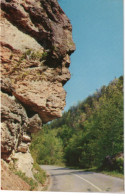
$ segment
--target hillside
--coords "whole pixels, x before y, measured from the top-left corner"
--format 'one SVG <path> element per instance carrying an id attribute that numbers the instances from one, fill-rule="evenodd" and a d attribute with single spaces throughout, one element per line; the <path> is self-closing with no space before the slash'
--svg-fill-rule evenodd
<path id="1" fill-rule="evenodd" d="M 62 118 L 55 120 L 49 124 L 44 126 L 44 128 L 41 133 L 33 134 L 33 141 L 31 147 L 32 154 L 37 154 L 36 159 L 38 163 L 43 164 L 57 164 L 62 163 L 67 165 L 67 166 L 80 168 L 85 169 L 96 167 L 97 169 L 109 171 L 116 171 L 119 173 L 123 173 L 123 113 L 123 79 L 122 75 L 119 79 L 115 79 L 107 86 L 103 86 L 92 95 L 88 97 L 83 101 L 76 106 L 71 107 L 68 112 L 64 112 Z"/>

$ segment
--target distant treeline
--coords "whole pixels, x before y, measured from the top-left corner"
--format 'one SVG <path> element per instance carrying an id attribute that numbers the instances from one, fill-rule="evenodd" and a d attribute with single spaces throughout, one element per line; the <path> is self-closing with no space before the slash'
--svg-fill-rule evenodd
<path id="1" fill-rule="evenodd" d="M 95 167 L 104 169 L 109 170 L 118 170 L 119 172 L 123 172 L 123 155 L 122 157 L 123 149 L 123 78 L 122 75 L 119 79 L 115 79 L 107 86 L 103 86 L 92 95 L 85 100 L 81 102 L 76 106 L 71 107 L 68 112 L 64 112 L 62 118 L 52 121 L 50 124 L 44 125 L 43 129 L 39 133 L 32 135 L 33 139 L 31 146 L 31 151 L 33 155 L 36 159 L 39 164 L 57 164 L 64 163 L 68 166 L 76 167 L 81 168 L 90 168 Z"/>

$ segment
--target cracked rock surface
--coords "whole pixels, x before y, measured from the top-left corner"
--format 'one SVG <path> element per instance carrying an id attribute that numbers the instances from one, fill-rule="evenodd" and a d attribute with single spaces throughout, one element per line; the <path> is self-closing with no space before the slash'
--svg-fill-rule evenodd
<path id="1" fill-rule="evenodd" d="M 72 27 L 69 20 L 61 8 L 56 0 L 1 0 L 1 60 L 2 64 L 1 69 L 1 95 L 2 99 L 1 104 L 1 148 L 2 158 L 8 162 L 10 162 L 15 153 L 29 153 L 29 145 L 31 141 L 31 133 L 39 131 L 41 129 L 42 123 L 46 123 L 56 118 L 61 117 L 65 104 L 66 93 L 63 88 L 64 84 L 70 79 L 70 73 L 68 69 L 70 64 L 70 55 L 76 49 L 72 39 Z"/>

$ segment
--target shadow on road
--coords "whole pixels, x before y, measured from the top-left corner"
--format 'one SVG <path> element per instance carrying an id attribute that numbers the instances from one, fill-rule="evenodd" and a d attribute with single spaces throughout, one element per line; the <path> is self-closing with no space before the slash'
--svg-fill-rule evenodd
<path id="1" fill-rule="evenodd" d="M 75 174 L 79 175 L 83 175 L 82 174 L 86 175 L 90 174 L 94 174 L 96 172 L 84 171 L 78 171 L 80 170 L 76 171 L 70 169 L 71 171 L 70 170 L 69 172 L 69 168 L 65 168 L 61 167 L 59 168 L 54 169 L 56 168 L 52 169 L 50 169 L 58 172 L 53 174 L 55 175 L 53 176 L 69 175 Z M 68 172 L 63 172 L 66 171 L 67 171 L 68 169 Z"/>

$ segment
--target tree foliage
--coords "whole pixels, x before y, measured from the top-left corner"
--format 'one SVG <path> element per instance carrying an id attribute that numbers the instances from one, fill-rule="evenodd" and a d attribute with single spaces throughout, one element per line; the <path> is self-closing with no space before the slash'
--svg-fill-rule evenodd
<path id="1" fill-rule="evenodd" d="M 53 121 L 49 124 L 44 126 L 42 132 L 37 134 L 33 136 L 33 142 L 31 146 L 32 150 L 36 152 L 37 156 L 37 162 L 44 164 L 53 164 L 64 161 L 66 165 L 71 166 L 82 168 L 90 168 L 96 166 L 99 168 L 103 167 L 106 169 L 108 169 L 105 163 L 105 158 L 108 156 L 113 157 L 118 154 L 123 152 L 123 77 L 121 77 L 112 81 L 108 86 L 104 86 L 98 90 L 92 95 L 82 102 L 78 103 L 78 105 L 70 108 L 68 112 L 64 112 L 62 118 Z M 115 167 L 111 167 L 123 172 L 123 159 L 117 160 L 115 163 Z"/>

